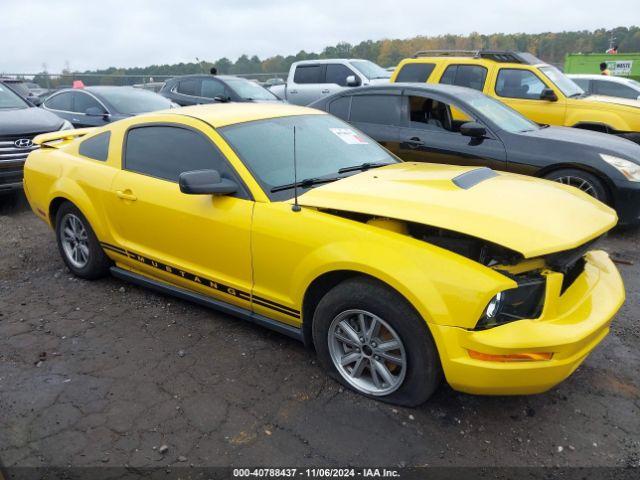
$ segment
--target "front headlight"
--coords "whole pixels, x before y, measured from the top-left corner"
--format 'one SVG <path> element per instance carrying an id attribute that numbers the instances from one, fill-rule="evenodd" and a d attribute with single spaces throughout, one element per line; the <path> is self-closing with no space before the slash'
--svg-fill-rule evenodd
<path id="1" fill-rule="evenodd" d="M 628 160 L 617 157 L 610 155 L 601 153 L 600 156 L 602 159 L 615 168 L 625 176 L 628 180 L 636 182 L 640 182 L 640 165 L 634 163 Z"/>
<path id="2" fill-rule="evenodd" d="M 72 124 L 69 121 L 65 120 L 64 119 L 62 126 L 59 130 L 70 130 L 74 128 Z"/>
<path id="3" fill-rule="evenodd" d="M 516 279 L 518 287 L 500 292 L 493 297 L 487 305 L 482 316 L 476 326 L 476 330 L 482 330 L 505 324 L 514 321 L 524 319 L 532 319 L 540 316 L 544 304 L 545 290 L 545 278 L 536 274 L 535 276 L 528 276 Z"/>

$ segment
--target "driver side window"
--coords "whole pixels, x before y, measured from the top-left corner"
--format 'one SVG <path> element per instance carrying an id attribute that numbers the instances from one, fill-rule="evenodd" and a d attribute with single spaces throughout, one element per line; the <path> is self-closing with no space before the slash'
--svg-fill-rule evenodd
<path id="1" fill-rule="evenodd" d="M 106 113 L 102 105 L 89 95 L 85 93 L 77 92 L 73 92 L 73 107 L 72 111 L 78 113 L 85 114 L 89 108 L 97 108 L 100 112 Z"/>
<path id="2" fill-rule="evenodd" d="M 240 184 L 241 182 L 232 168 L 222 154 L 205 135 L 194 129 L 170 125 L 143 125 L 133 127 L 127 131 L 124 147 L 123 169 L 152 177 L 177 183 L 181 173 L 189 171 L 213 169 L 218 171 L 221 177 L 233 180 Z M 241 198 L 248 198 L 247 194 L 242 187 L 234 196 Z"/>
<path id="3" fill-rule="evenodd" d="M 328 64 L 326 68 L 326 72 L 325 83 L 330 84 L 336 84 L 344 87 L 348 86 L 347 83 L 347 79 L 349 76 L 353 76 L 357 79 L 358 78 L 353 71 L 352 71 L 347 67 L 341 64 Z"/>
<path id="4" fill-rule="evenodd" d="M 501 97 L 539 100 L 541 92 L 547 87 L 534 73 L 527 70 L 517 69 L 501 69 L 498 74 L 495 89 L 496 94 Z"/>
<path id="5" fill-rule="evenodd" d="M 201 96 L 212 99 L 218 97 L 224 98 L 228 96 L 226 92 L 225 87 L 222 83 L 216 80 L 210 79 L 204 79 L 202 82 Z"/>
<path id="6" fill-rule="evenodd" d="M 410 128 L 419 129 L 458 133 L 461 124 L 474 120 L 470 116 L 454 106 L 432 98 L 421 96 L 408 96 L 408 109 L 409 119 L 408 123 Z"/>

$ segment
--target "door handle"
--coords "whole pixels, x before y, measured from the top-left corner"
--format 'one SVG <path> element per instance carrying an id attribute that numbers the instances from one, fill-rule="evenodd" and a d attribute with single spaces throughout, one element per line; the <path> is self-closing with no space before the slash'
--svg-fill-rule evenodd
<path id="1" fill-rule="evenodd" d="M 292 94 L 296 94 L 299 92 L 296 90 L 290 90 L 289 93 Z"/>
<path id="2" fill-rule="evenodd" d="M 324 89 L 320 92 L 323 94 L 327 94 L 330 93 L 330 90 L 328 89 Z"/>
<path id="3" fill-rule="evenodd" d="M 126 191 L 117 190 L 116 193 L 117 197 L 123 200 L 133 201 L 137 201 L 137 197 L 129 190 L 124 190 Z"/>
<path id="4" fill-rule="evenodd" d="M 418 137 L 413 137 L 406 141 L 408 148 L 412 149 L 416 149 L 421 147 L 425 145 L 423 141 Z"/>

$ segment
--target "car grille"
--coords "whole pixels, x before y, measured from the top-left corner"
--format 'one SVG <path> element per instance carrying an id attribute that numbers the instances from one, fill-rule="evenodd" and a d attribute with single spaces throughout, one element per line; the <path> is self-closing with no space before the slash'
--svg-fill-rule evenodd
<path id="1" fill-rule="evenodd" d="M 584 270 L 585 265 L 584 256 L 589 250 L 592 250 L 601 237 L 599 237 L 576 248 L 556 253 L 546 256 L 547 264 L 554 270 L 564 274 L 563 283 L 561 289 L 561 295 L 568 289 Z"/>
<path id="2" fill-rule="evenodd" d="M 30 143 L 37 133 L 30 133 L 32 134 L 5 136 L 0 136 L 0 190 L 14 187 L 20 185 L 23 179 L 23 171 L 24 163 L 28 155 L 31 151 L 36 150 L 40 146 L 31 144 L 25 148 L 21 148 L 17 146 L 16 142 L 28 140 Z"/>

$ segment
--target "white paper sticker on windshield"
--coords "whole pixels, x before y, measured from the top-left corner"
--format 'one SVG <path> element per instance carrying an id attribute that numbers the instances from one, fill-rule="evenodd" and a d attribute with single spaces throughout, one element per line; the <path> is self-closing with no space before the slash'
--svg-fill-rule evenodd
<path id="1" fill-rule="evenodd" d="M 348 128 L 330 128 L 329 130 L 337 136 L 344 142 L 348 144 L 368 144 L 368 142 L 357 133 L 353 130 Z"/>

